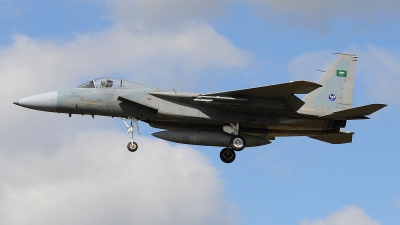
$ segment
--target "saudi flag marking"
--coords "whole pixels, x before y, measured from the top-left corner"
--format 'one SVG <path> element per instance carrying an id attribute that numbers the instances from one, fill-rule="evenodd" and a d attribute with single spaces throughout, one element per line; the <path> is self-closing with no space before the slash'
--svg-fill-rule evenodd
<path id="1" fill-rule="evenodd" d="M 347 77 L 347 71 L 343 70 L 337 70 L 337 76 L 340 77 Z"/>

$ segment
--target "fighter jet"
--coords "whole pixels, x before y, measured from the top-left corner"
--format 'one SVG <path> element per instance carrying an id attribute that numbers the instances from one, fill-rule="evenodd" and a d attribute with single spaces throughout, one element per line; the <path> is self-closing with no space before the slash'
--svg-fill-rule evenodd
<path id="1" fill-rule="evenodd" d="M 306 81 L 295 81 L 273 85 L 237 90 L 203 94 L 199 93 L 167 91 L 125 80 L 110 78 L 103 78 L 95 79 L 71 89 L 50 92 L 27 97 L 14 102 L 14 104 L 27 108 L 55 113 L 76 114 L 96 116 L 120 117 L 125 124 L 130 137 L 127 147 L 129 151 L 134 152 L 138 149 L 138 144 L 132 139 L 135 128 L 140 134 L 138 120 L 145 122 L 152 127 L 165 130 L 151 134 L 155 137 L 169 141 L 186 144 L 223 147 L 220 153 L 221 160 L 226 163 L 232 163 L 236 157 L 235 151 L 241 151 L 246 147 L 252 147 L 270 144 L 276 137 L 305 136 L 332 144 L 340 144 L 352 142 L 353 132 L 344 130 L 347 120 L 357 120 L 368 119 L 367 116 L 383 108 L 386 104 L 372 104 L 353 108 L 353 97 L 357 56 L 352 54 L 337 53 L 338 57 L 320 79 L 317 83 Z M 306 94 L 302 100 L 295 95 Z"/>

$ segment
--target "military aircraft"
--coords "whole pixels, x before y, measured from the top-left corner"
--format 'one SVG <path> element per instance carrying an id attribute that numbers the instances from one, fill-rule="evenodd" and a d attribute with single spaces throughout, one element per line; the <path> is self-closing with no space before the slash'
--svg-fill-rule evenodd
<path id="1" fill-rule="evenodd" d="M 14 102 L 14 104 L 24 107 L 37 110 L 60 113 L 72 114 L 95 115 L 114 117 L 121 117 L 127 128 L 130 138 L 127 147 L 129 151 L 134 152 L 138 149 L 138 144 L 132 140 L 135 127 L 139 131 L 138 120 L 148 123 L 152 127 L 165 130 L 151 134 L 155 137 L 173 142 L 196 145 L 224 147 L 220 153 L 221 160 L 226 163 L 234 162 L 236 155 L 235 151 L 240 151 L 247 147 L 260 146 L 270 144 L 276 137 L 297 136 L 307 136 L 311 138 L 333 144 L 351 143 L 354 132 L 342 130 L 348 120 L 368 119 L 367 116 L 383 108 L 386 104 L 373 104 L 352 108 L 357 55 L 338 53 L 338 57 L 317 83 L 306 81 L 296 81 L 268 86 L 264 86 L 246 89 L 204 94 L 187 92 L 165 91 L 148 86 L 120 79 L 106 78 L 95 79 L 72 89 L 56 91 L 30 96 Z M 295 94 L 306 94 L 302 101 Z"/>

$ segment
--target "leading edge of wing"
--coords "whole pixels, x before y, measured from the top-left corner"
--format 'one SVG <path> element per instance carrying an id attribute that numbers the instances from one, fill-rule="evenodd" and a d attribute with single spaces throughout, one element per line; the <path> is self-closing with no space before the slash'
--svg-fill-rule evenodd
<path id="1" fill-rule="evenodd" d="M 307 94 L 322 86 L 322 85 L 308 81 L 295 81 L 291 82 L 285 83 L 280 84 L 244 89 L 213 93 L 203 95 L 210 96 L 222 96 L 241 97 L 264 98 L 286 98 L 293 94 Z"/>

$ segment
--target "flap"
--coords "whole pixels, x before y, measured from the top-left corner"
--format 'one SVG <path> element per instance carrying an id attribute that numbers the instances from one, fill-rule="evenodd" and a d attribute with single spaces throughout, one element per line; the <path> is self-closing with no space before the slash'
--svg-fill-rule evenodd
<path id="1" fill-rule="evenodd" d="M 387 106 L 388 105 L 382 104 L 370 104 L 372 105 L 367 105 L 350 109 L 340 111 L 327 115 L 321 117 L 321 118 L 340 119 L 367 119 L 366 115 L 369 115 Z"/>
<path id="2" fill-rule="evenodd" d="M 307 81 L 296 81 L 292 82 L 274 85 L 258 87 L 246 89 L 237 90 L 222 92 L 206 94 L 204 95 L 211 96 L 223 96 L 251 98 L 282 98 L 286 99 L 289 96 L 293 94 L 307 94 L 318 88 L 323 86 L 316 83 L 311 82 Z"/>
<path id="3" fill-rule="evenodd" d="M 315 136 L 309 136 L 309 138 L 312 138 L 321 141 L 333 144 L 338 144 L 351 143 L 354 132 L 340 131 L 340 133 L 335 134 L 331 134 Z"/>

